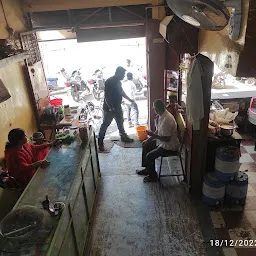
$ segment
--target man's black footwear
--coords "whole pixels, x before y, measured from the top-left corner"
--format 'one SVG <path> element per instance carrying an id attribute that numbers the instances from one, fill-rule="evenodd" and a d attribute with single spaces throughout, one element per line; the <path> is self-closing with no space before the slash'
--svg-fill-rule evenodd
<path id="1" fill-rule="evenodd" d="M 147 169 L 146 168 L 142 170 L 136 170 L 136 174 L 141 175 L 148 175 L 149 174 Z"/>
<path id="2" fill-rule="evenodd" d="M 104 145 L 105 144 L 100 144 L 98 148 L 99 148 L 99 151 L 103 152 L 105 150 Z"/>
<path id="3" fill-rule="evenodd" d="M 146 175 L 148 176 L 144 177 L 143 182 L 147 183 L 150 182 L 157 182 L 158 180 L 157 176 Z"/>
<path id="4" fill-rule="evenodd" d="M 98 145 L 99 151 L 104 151 L 104 145 L 103 140 L 98 139 Z"/>
<path id="5" fill-rule="evenodd" d="M 124 135 L 122 136 L 121 137 L 121 141 L 126 143 L 130 143 L 134 141 L 134 140 L 128 137 L 128 135 Z"/>
<path id="6" fill-rule="evenodd" d="M 129 128 L 130 128 L 134 127 L 133 123 L 129 123 Z"/>

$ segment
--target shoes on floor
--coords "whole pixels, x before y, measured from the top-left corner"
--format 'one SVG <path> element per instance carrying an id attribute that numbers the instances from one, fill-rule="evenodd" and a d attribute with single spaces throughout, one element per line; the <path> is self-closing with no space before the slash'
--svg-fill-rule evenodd
<path id="1" fill-rule="evenodd" d="M 99 140 L 98 138 L 98 147 L 100 152 L 103 152 L 105 150 L 103 140 Z"/>
<path id="2" fill-rule="evenodd" d="M 129 135 L 124 134 L 126 135 L 122 135 L 121 137 L 121 141 L 125 143 L 130 143 L 134 141 L 134 140 L 129 137 L 127 136 Z"/>
<path id="3" fill-rule="evenodd" d="M 146 168 L 142 170 L 136 170 L 136 174 L 141 175 L 145 175 L 145 176 L 149 174 L 147 169 Z"/>
<path id="4" fill-rule="evenodd" d="M 103 152 L 105 150 L 104 145 L 105 144 L 102 144 L 98 146 L 100 152 Z"/>
<path id="5" fill-rule="evenodd" d="M 158 180 L 158 179 L 157 175 L 154 176 L 148 175 L 143 179 L 143 182 L 147 183 L 150 182 L 157 182 Z"/>

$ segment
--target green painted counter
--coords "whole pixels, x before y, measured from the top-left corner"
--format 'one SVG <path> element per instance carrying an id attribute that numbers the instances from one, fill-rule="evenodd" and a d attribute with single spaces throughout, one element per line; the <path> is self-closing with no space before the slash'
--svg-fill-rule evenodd
<path id="1" fill-rule="evenodd" d="M 50 166 L 45 169 L 38 169 L 36 173 L 19 199 L 14 208 L 26 205 L 35 206 L 42 209 L 41 203 L 47 195 L 51 201 L 60 201 L 65 202 L 65 208 L 60 217 L 52 217 L 54 226 L 51 233 L 46 242 L 19 252 L 14 255 L 32 255 L 34 256 L 49 255 L 53 256 L 58 255 L 64 256 L 83 255 L 87 234 L 89 222 L 93 206 L 97 185 L 100 174 L 95 135 L 91 130 L 87 145 L 84 149 L 75 142 L 68 146 L 63 146 L 59 148 L 52 148 L 47 157 L 47 160 L 50 161 Z"/>

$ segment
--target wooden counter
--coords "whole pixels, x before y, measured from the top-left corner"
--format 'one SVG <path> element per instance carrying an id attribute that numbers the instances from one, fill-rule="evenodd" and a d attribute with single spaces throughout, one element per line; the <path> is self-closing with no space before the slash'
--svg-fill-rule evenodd
<path id="1" fill-rule="evenodd" d="M 42 131 L 43 132 L 45 137 L 47 137 L 45 133 L 46 130 L 50 130 L 50 137 L 45 139 L 54 140 L 56 131 L 57 131 L 64 128 L 65 127 L 78 126 L 79 124 L 79 117 L 82 109 L 78 107 L 77 111 L 78 112 L 74 114 L 74 113 L 67 117 L 65 115 L 63 119 L 57 122 L 50 124 L 40 124 L 40 131 Z"/>
<path id="2" fill-rule="evenodd" d="M 89 140 L 85 148 L 80 147 L 76 141 L 69 146 L 63 146 L 59 148 L 52 148 L 47 158 L 50 162 L 50 166 L 45 169 L 38 169 L 38 170 L 15 205 L 14 209 L 26 205 L 34 206 L 42 209 L 41 203 L 47 195 L 52 202 L 60 201 L 65 203 L 65 207 L 60 217 L 52 217 L 53 228 L 47 240 L 40 244 L 26 249 L 25 254 L 18 251 L 16 255 L 29 255 L 33 256 L 46 255 L 59 255 L 64 256 L 83 255 L 88 230 L 89 220 L 91 216 L 97 186 L 100 174 L 95 135 L 93 131 L 90 131 Z M 0 254 L 1 255 L 9 255 L 7 254 Z"/>

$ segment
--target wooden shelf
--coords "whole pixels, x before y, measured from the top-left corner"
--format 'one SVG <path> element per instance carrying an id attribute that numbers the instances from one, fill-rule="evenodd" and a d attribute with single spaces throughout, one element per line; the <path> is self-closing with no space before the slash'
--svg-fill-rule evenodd
<path id="1" fill-rule="evenodd" d="M 4 59 L 0 60 L 0 68 L 3 68 L 13 63 L 18 62 L 25 60 L 28 56 L 27 52 L 25 52 L 15 55 L 12 56 Z"/>

